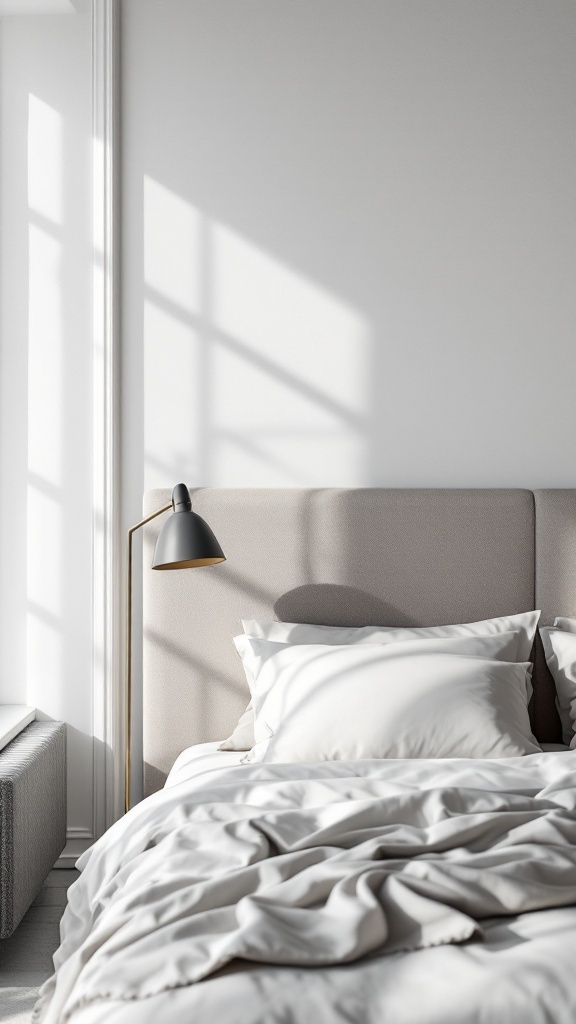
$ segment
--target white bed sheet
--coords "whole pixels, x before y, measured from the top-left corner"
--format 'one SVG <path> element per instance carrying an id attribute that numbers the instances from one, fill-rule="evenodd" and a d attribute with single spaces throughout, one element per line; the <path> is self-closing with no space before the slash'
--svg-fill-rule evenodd
<path id="1" fill-rule="evenodd" d="M 347 965 L 310 968 L 234 962 L 203 981 L 166 990 L 145 998 L 120 999 L 112 996 L 76 1007 L 67 1019 L 72 1024 L 168 1024 L 178 1020 L 193 1020 L 199 1024 L 344 1024 L 547 1024 L 572 1024 L 576 1018 L 576 987 L 572 982 L 576 948 L 576 907 L 570 906 L 482 920 L 483 936 L 458 945 L 439 945 L 407 953 L 377 954 Z M 500 762 L 426 761 L 377 763 L 358 762 L 358 779 L 401 777 L 401 786 L 417 790 L 458 787 L 477 787 L 520 794 L 562 786 L 567 793 L 576 783 L 576 753 L 562 749 Z M 135 828 L 145 820 L 151 832 L 160 828 L 165 807 L 177 808 L 202 799 L 203 792 L 217 800 L 237 785 L 235 768 L 244 756 L 236 752 L 217 752 L 217 744 L 202 744 L 182 752 L 170 774 L 165 790 L 131 812 Z M 85 896 L 88 901 L 104 883 L 104 904 L 115 899 L 113 842 L 103 839 L 98 856 L 87 858 Z M 293 766 L 242 766 L 237 776 L 242 789 L 249 779 L 253 792 L 274 785 L 281 801 L 283 775 L 294 786 Z M 73 951 L 84 876 L 74 886 L 76 898 L 64 921 L 63 936 L 68 939 L 68 954 Z M 337 766 L 335 773 L 327 763 L 309 768 L 311 777 L 331 787 L 334 774 L 348 780 L 349 765 Z M 128 818 L 115 825 L 116 838 L 130 835 Z M 62 985 L 73 959 L 60 955 Z M 82 956 L 91 956 L 89 935 Z M 166 953 L 158 947 L 159 963 Z M 301 782 L 304 799 L 307 782 Z"/>
<path id="2" fill-rule="evenodd" d="M 246 751 L 218 751 L 219 742 L 208 742 L 201 744 L 194 745 L 181 752 L 174 764 L 165 783 L 166 789 L 195 777 L 205 772 L 216 771 L 241 764 Z"/>
<path id="3" fill-rule="evenodd" d="M 165 783 L 165 789 L 180 784 L 205 773 L 227 769 L 240 764 L 247 753 L 243 751 L 222 751 L 218 750 L 220 741 L 193 745 L 181 752 L 174 764 Z M 552 743 L 550 744 L 540 744 L 544 753 L 554 753 L 567 752 L 570 748 L 564 743 Z M 415 761 L 416 768 L 419 761 Z"/>

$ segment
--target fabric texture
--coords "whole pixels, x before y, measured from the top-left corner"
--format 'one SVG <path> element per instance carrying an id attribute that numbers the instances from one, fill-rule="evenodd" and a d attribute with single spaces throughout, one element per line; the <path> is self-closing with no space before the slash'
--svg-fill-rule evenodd
<path id="1" fill-rule="evenodd" d="M 374 960 L 358 960 L 368 954 L 381 954 L 376 966 L 382 990 L 374 992 L 374 1015 L 360 1011 L 348 1020 L 398 1019 L 404 1024 L 470 1023 L 484 1019 L 520 1024 L 570 1021 L 576 1001 L 571 983 L 541 985 L 539 970 L 552 979 L 568 945 L 573 957 L 573 918 L 547 920 L 548 947 L 536 957 L 523 935 L 521 920 L 531 912 L 568 906 L 576 901 L 576 751 L 496 761 L 374 761 L 295 765 L 253 765 L 196 774 L 135 807 L 80 859 L 81 877 L 69 891 L 70 904 L 62 923 L 62 944 L 55 958 L 57 974 L 44 988 L 34 1018 L 44 1024 L 84 1024 L 91 1010 L 90 1021 L 222 1019 L 214 1010 L 228 998 L 224 1019 L 250 1024 L 291 1019 L 281 1012 L 286 986 L 293 1006 L 301 991 L 302 1020 L 341 1021 L 342 964 L 355 991 Z M 520 912 L 519 939 L 500 942 L 499 1000 L 493 1005 L 494 967 L 480 971 L 484 942 L 495 921 L 515 923 Z M 467 957 L 465 997 L 445 1016 L 443 999 L 432 1005 L 437 977 L 444 977 L 452 999 Z M 269 1003 L 262 1001 L 261 974 L 251 970 L 276 964 L 287 973 Z M 418 999 L 397 1004 L 406 974 L 416 986 Z M 465 942 L 460 960 L 438 947 Z M 435 948 L 436 957 L 412 960 Z M 384 1005 L 394 1016 L 378 1017 Z M 395 953 L 388 972 L 386 954 Z M 175 1018 L 176 1007 L 190 1011 Z M 234 959 L 230 974 L 221 970 Z"/>
<path id="2" fill-rule="evenodd" d="M 0 938 L 7 938 L 20 922 L 66 843 L 66 728 L 64 723 L 33 721 L 0 752 Z"/>
<path id="3" fill-rule="evenodd" d="M 316 645 L 293 646 L 241 636 L 235 641 L 254 679 L 255 745 L 248 758 L 268 762 L 282 762 L 373 758 L 502 757 L 538 752 L 539 748 L 531 734 L 527 705 L 527 665 L 466 655 L 466 649 L 497 650 L 503 659 L 515 657 L 517 635 L 503 633 L 501 637 L 401 642 L 391 645 L 338 646 Z"/>
<path id="4" fill-rule="evenodd" d="M 242 620 L 244 635 L 287 643 L 302 644 L 318 643 L 339 645 L 348 644 L 381 643 L 386 644 L 409 640 L 415 640 L 483 636 L 502 633 L 509 630 L 518 632 L 518 647 L 515 660 L 527 661 L 530 657 L 540 612 L 532 611 L 518 615 L 508 616 L 471 623 L 430 627 L 395 629 L 391 627 L 366 626 L 359 628 L 352 628 L 272 621 Z M 254 743 L 254 711 L 252 698 L 232 733 L 220 746 L 220 750 L 250 750 Z M 252 691 L 253 680 L 247 665 L 243 663 L 248 685 Z"/>

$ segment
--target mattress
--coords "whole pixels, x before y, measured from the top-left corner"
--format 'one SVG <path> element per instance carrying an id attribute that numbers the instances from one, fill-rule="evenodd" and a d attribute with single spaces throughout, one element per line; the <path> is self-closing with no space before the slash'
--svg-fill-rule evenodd
<path id="1" fill-rule="evenodd" d="M 324 1024 L 520 1024 L 572 1024 L 576 1016 L 576 993 L 572 981 L 576 942 L 575 778 L 576 752 L 560 748 L 525 757 L 494 761 L 341 762 L 310 765 L 241 765 L 242 754 L 217 752 L 215 744 L 200 744 L 181 753 L 163 790 L 136 807 L 81 858 L 82 875 L 71 889 L 62 928 L 63 943 L 56 957 L 57 975 L 43 990 L 36 1017 L 48 1024 L 168 1024 L 180 1019 L 223 1024 L 281 1024 L 312 1021 Z M 417 857 L 417 875 L 439 866 L 468 871 L 477 856 L 487 856 L 484 901 L 493 889 L 500 911 L 481 918 L 471 930 L 436 937 L 423 947 L 383 953 L 377 946 L 361 957 L 309 967 L 305 950 L 297 963 L 274 963 L 274 950 L 259 951 L 249 940 L 242 953 L 208 970 L 197 965 L 229 940 L 216 909 L 199 942 L 194 933 L 194 917 L 183 907 L 193 890 L 203 909 L 214 873 L 230 883 L 240 873 L 245 879 L 262 867 L 250 844 L 267 832 L 287 847 L 262 865 L 265 875 L 300 854 L 317 856 L 332 843 L 339 847 L 330 869 L 357 853 L 350 836 L 354 828 L 369 831 L 370 815 L 394 802 L 392 820 L 402 822 L 389 847 L 368 866 L 383 870 L 395 844 L 414 846 L 422 829 L 429 832 Z M 314 841 L 303 844 L 298 835 L 307 816 L 322 821 Z M 363 920 L 353 935 L 343 914 L 337 941 L 362 934 Z M 479 851 L 477 838 L 497 831 L 498 841 Z M 527 895 L 528 913 L 513 913 L 515 899 Z M 261 892 L 265 904 L 276 883 L 269 873 Z M 533 896 L 541 884 L 556 893 L 553 900 Z M 465 829 L 456 844 L 448 839 L 451 829 Z M 302 935 L 295 935 L 293 959 L 298 960 Z M 321 900 L 308 907 L 321 922 Z M 453 901 L 459 915 L 468 896 Z M 339 814 L 345 824 L 334 839 Z M 331 937 L 319 930 L 318 946 Z M 437 827 L 449 830 L 439 843 Z M 524 892 L 522 874 L 532 880 Z"/>

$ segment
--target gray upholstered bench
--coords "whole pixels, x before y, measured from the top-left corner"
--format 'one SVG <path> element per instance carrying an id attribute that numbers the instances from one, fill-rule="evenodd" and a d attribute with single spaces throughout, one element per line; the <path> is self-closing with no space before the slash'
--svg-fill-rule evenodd
<path id="1" fill-rule="evenodd" d="M 0 938 L 7 938 L 19 923 L 63 849 L 66 841 L 66 728 L 63 723 L 35 721 L 30 724 L 0 751 Z"/>

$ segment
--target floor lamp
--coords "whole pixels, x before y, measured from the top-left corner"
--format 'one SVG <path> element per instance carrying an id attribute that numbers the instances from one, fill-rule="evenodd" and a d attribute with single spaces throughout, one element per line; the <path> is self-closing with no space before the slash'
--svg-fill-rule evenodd
<path id="1" fill-rule="evenodd" d="M 190 495 L 186 485 L 181 483 L 174 487 L 171 502 L 163 506 L 130 528 L 127 535 L 126 614 L 126 667 L 125 690 L 126 703 L 125 714 L 125 813 L 130 809 L 131 785 L 131 744 L 132 668 L 132 539 L 134 533 L 153 519 L 171 508 L 173 513 L 162 526 L 156 543 L 152 569 L 165 570 L 200 567 L 219 563 L 225 560 L 225 556 L 214 534 L 206 522 L 192 510 Z"/>

